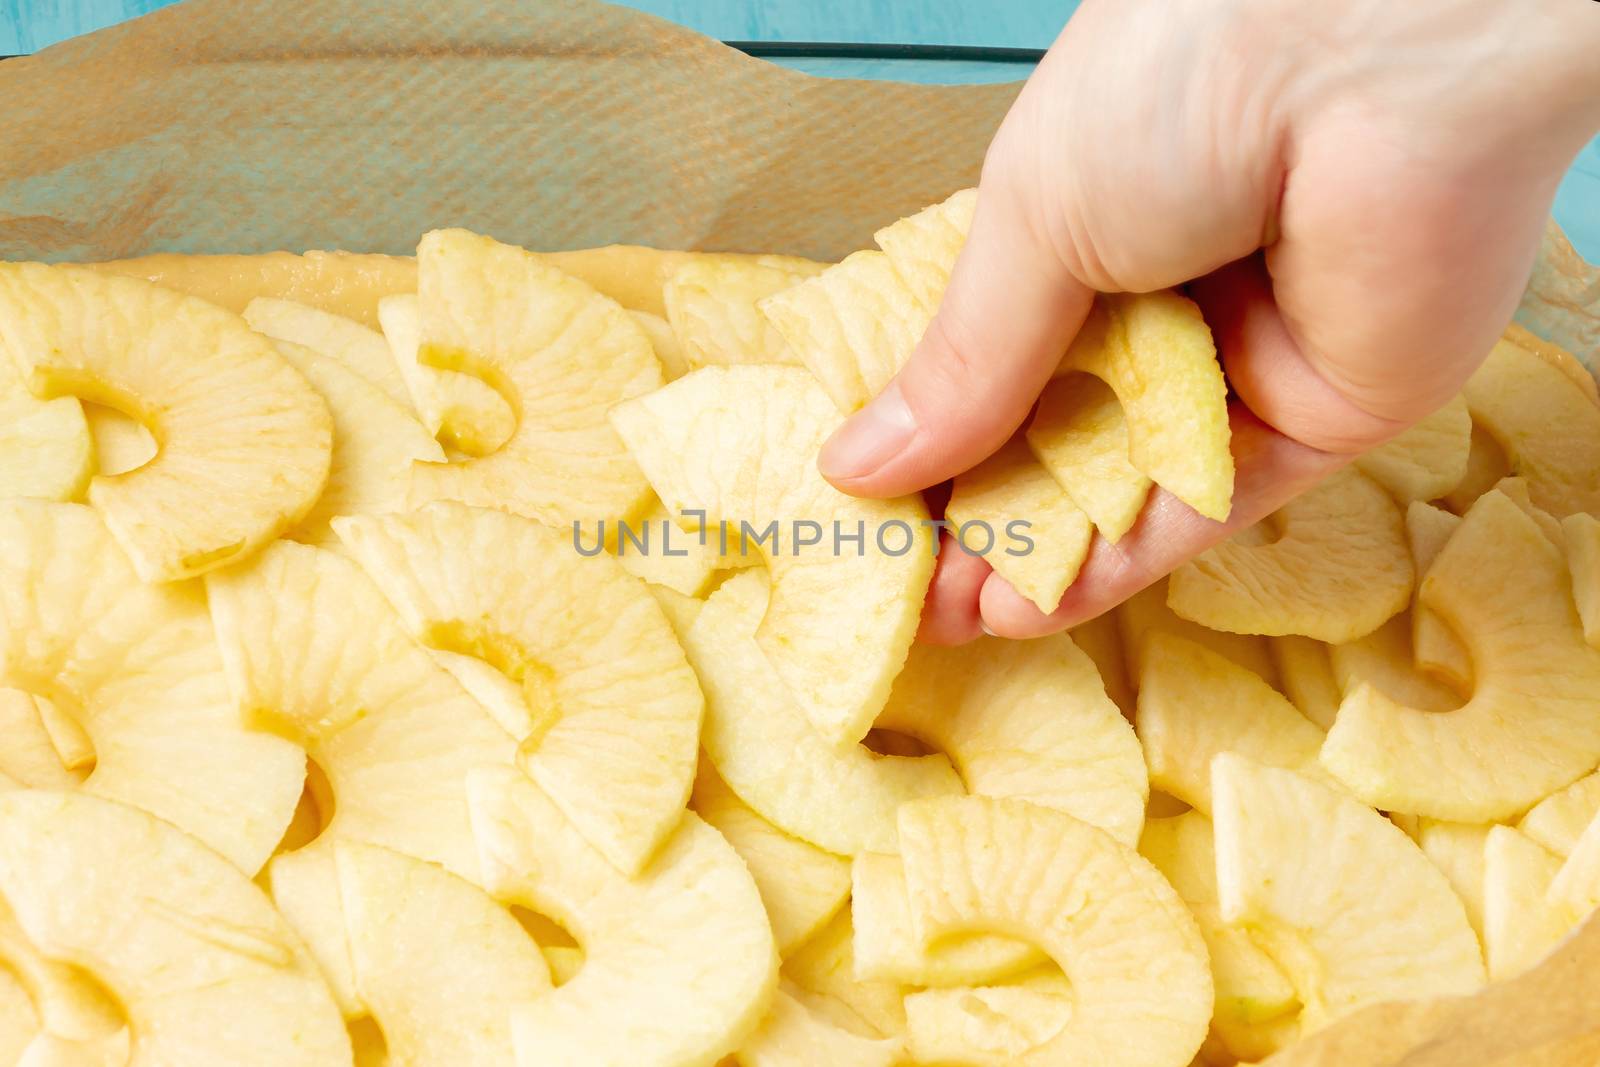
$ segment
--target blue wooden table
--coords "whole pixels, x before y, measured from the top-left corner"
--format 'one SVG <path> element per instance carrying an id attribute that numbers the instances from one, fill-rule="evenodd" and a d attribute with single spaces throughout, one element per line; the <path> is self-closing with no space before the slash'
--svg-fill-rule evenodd
<path id="1" fill-rule="evenodd" d="M 960 0 L 628 0 L 634 7 L 668 18 L 720 39 L 751 41 L 814 41 L 974 45 L 1031 48 L 1045 48 L 1077 4 L 1077 0 L 992 0 L 983 4 Z M 27 54 L 64 39 L 151 11 L 174 0 L 0 0 L 0 55 Z M 1027 67 L 1011 64 L 940 60 L 780 59 L 781 63 L 813 74 L 949 83 L 1014 80 L 1026 74 Z M 1600 263 L 1600 143 L 1598 139 L 1583 152 L 1560 188 L 1555 215 L 1586 259 Z"/>

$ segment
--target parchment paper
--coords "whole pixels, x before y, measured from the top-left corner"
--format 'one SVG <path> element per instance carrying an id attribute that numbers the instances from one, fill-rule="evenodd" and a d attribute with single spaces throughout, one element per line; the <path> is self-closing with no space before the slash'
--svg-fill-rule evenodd
<path id="1" fill-rule="evenodd" d="M 0 259 L 101 260 L 160 252 L 255 252 L 324 249 L 410 253 L 424 229 L 458 224 L 542 251 L 624 242 L 681 248 L 787 252 L 831 260 L 869 244 L 875 228 L 976 181 L 986 145 L 1018 86 L 949 87 L 816 79 L 748 58 L 670 23 L 590 0 L 391 0 L 191 0 L 143 18 L 0 65 Z M 1272 1058 L 1272 1067 L 1591 1067 L 1600 1062 L 1600 919 L 1595 919 L 1536 971 L 1470 998 L 1373 1007 Z M 1552 225 L 1519 320 L 1595 367 L 1600 338 L 1600 274 L 1581 260 Z"/>

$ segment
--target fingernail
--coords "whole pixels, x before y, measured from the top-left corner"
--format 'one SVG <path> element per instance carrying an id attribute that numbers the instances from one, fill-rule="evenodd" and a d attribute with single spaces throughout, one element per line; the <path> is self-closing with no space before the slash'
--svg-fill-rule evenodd
<path id="1" fill-rule="evenodd" d="M 980 618 L 979 622 L 980 628 L 984 634 L 990 637 L 997 637 L 998 635 L 989 627 L 987 623 Z"/>
<path id="2" fill-rule="evenodd" d="M 898 381 L 892 383 L 864 408 L 845 422 L 824 445 L 818 459 L 819 468 L 825 477 L 832 479 L 858 478 L 873 473 L 901 452 L 917 432 L 915 419 L 900 391 Z"/>

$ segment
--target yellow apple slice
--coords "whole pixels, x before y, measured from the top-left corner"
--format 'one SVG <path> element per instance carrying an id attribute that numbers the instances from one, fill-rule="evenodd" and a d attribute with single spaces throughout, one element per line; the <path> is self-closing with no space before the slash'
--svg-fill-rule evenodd
<path id="1" fill-rule="evenodd" d="M 1347 467 L 1290 503 L 1276 515 L 1279 539 L 1261 547 L 1224 543 L 1179 568 L 1170 579 L 1168 604 L 1177 615 L 1217 630 L 1274 635 L 1297 634 L 1329 642 L 1349 641 L 1369 633 L 1406 607 L 1415 579 L 1401 511 L 1379 484 Z"/>
<path id="2" fill-rule="evenodd" d="M 1600 407 L 1600 385 L 1586 366 L 1571 352 L 1539 336 L 1513 320 L 1503 332 L 1502 339 L 1537 356 L 1545 362 L 1559 370 L 1595 404 Z"/>
<path id="3" fill-rule="evenodd" d="M 426 645 L 482 659 L 519 686 L 531 716 L 532 731 L 521 739 L 520 763 L 595 846 L 625 873 L 636 872 L 677 822 L 694 778 L 702 700 L 697 682 L 665 617 L 643 585 L 608 557 L 585 558 L 574 551 L 566 533 L 502 512 L 440 502 L 408 515 L 349 517 L 334 523 L 346 547 L 384 592 L 413 636 Z"/>
<path id="4" fill-rule="evenodd" d="M 1442 502 L 1456 514 L 1463 515 L 1477 498 L 1494 487 L 1496 483 L 1511 473 L 1511 464 L 1503 449 L 1486 428 L 1475 422 L 1472 429 L 1466 474 L 1456 488 L 1445 495 Z"/>
<path id="5" fill-rule="evenodd" d="M 1049 964 L 1003 984 L 953 989 L 923 989 L 907 996 L 908 1031 L 914 1033 L 921 1062 L 953 1062 L 1008 1067 L 1016 1056 L 1047 1043 L 1064 1029 L 1075 1007 L 1070 984 L 1057 966 Z"/>
<path id="6" fill-rule="evenodd" d="M 1294 987 L 1278 964 L 1252 939 L 1248 931 L 1223 922 L 1220 911 L 1211 820 L 1195 810 L 1175 817 L 1151 820 L 1145 827 L 1138 849 L 1166 878 L 1194 916 L 1207 948 L 1214 982 L 1213 1032 L 1231 1055 L 1248 1060 L 1264 1059 L 1278 1049 L 1280 1039 L 1293 1040 L 1297 1027 L 1263 1025 L 1293 1021 L 1300 1007 Z"/>
<path id="7" fill-rule="evenodd" d="M 0 892 L 27 938 L 48 958 L 70 960 L 104 984 L 125 1013 L 138 1062 L 258 1064 L 279 1067 L 350 1062 L 350 1044 L 325 982 L 285 922 L 241 872 L 191 838 L 148 814 L 116 803 L 73 794 L 14 792 L 0 796 Z"/>
<path id="8" fill-rule="evenodd" d="M 1564 537 L 1560 521 L 1535 503 L 1532 499 L 1530 486 L 1526 478 L 1509 476 L 1496 483 L 1495 488 L 1510 499 L 1532 518 L 1546 538 L 1559 549 L 1564 549 Z"/>
<path id="9" fill-rule="evenodd" d="M 27 992 L 8 970 L 0 967 L 0 1062 L 17 1063 L 39 1032 L 39 1019 Z"/>
<path id="10" fill-rule="evenodd" d="M 671 381 L 683 376 L 690 368 L 683 347 L 666 318 L 645 311 L 630 310 L 629 314 L 646 335 L 657 358 L 661 364 L 665 380 Z"/>
<path id="11" fill-rule="evenodd" d="M 1090 519 L 1102 536 L 1115 543 L 1132 527 L 1150 492 L 1151 479 L 1135 467 L 1130 457 L 1129 427 L 1123 407 L 1110 387 L 1093 376 L 1075 373 L 1050 383 L 1044 390 L 1025 436 L 1034 455 L 1073 501 Z"/>
<path id="12" fill-rule="evenodd" d="M 656 600 L 679 642 L 683 643 L 689 628 L 697 617 L 705 602 L 701 599 L 684 595 L 664 586 L 647 583 L 647 589 Z"/>
<path id="13" fill-rule="evenodd" d="M 856 978 L 855 939 L 852 910 L 848 907 L 840 910 L 826 926 L 783 962 L 782 975 L 798 988 L 797 996 L 810 1008 L 836 1024 L 865 1037 L 903 1037 L 906 1025 L 904 1001 L 908 988 L 897 983 Z"/>
<path id="14" fill-rule="evenodd" d="M 1546 898 L 1551 904 L 1566 910 L 1572 921 L 1572 927 L 1600 906 L 1600 816 L 1596 816 L 1581 834 L 1550 884 Z"/>
<path id="15" fill-rule="evenodd" d="M 883 251 L 859 251 L 819 274 L 759 302 L 758 307 L 843 412 L 853 412 L 881 390 L 908 359 L 924 333 L 941 298 L 973 215 L 976 199 L 973 190 L 965 190 L 879 231 L 876 237 Z"/>
<path id="16" fill-rule="evenodd" d="M 757 563 L 754 553 L 747 557 L 721 551 L 720 538 L 710 531 L 686 531 L 680 528 L 658 498 L 653 498 L 640 520 L 617 527 L 614 552 L 624 570 L 642 580 L 689 597 L 699 597 L 705 594 L 717 571 Z M 598 527 L 589 537 L 591 542 L 600 542 Z"/>
<path id="17" fill-rule="evenodd" d="M 1600 772 L 1595 772 L 1548 796 L 1528 811 L 1516 825 L 1517 829 L 1550 851 L 1563 858 L 1571 854 L 1584 830 L 1600 812 Z"/>
<path id="18" fill-rule="evenodd" d="M 1600 519 L 1585 513 L 1577 513 L 1562 520 L 1563 540 L 1571 579 L 1574 602 L 1584 629 L 1585 638 L 1591 646 L 1600 649 Z"/>
<path id="19" fill-rule="evenodd" d="M 1406 706 L 1367 685 L 1348 694 L 1320 757 L 1325 766 L 1357 796 L 1379 808 L 1463 822 L 1485 822 L 1512 817 L 1593 768 L 1600 759 L 1600 719 L 1593 714 L 1593 694 L 1600 690 L 1600 653 L 1585 644 L 1569 592 L 1562 554 L 1541 534 L 1532 519 L 1501 492 L 1481 496 L 1440 553 L 1421 586 L 1420 597 L 1466 641 L 1474 665 L 1475 685 L 1471 698 L 1458 710 L 1440 714 Z"/>
<path id="20" fill-rule="evenodd" d="M 1462 642 L 1428 606 L 1418 603 L 1412 608 L 1412 639 L 1414 660 L 1419 669 L 1439 677 L 1455 690 L 1470 691 L 1472 679 L 1470 658 Z M 1415 569 L 1420 581 L 1427 573 L 1437 555 L 1459 524 L 1460 518 L 1451 513 L 1415 499 L 1408 507 L 1406 518 L 1407 532 Z"/>
<path id="21" fill-rule="evenodd" d="M 1333 725 L 1342 696 L 1333 668 L 1328 646 L 1313 639 L 1294 635 L 1281 635 L 1271 640 L 1270 650 L 1283 690 L 1303 716 L 1325 732 Z"/>
<path id="22" fill-rule="evenodd" d="M 328 359 L 332 359 L 382 392 L 396 405 L 409 410 L 412 398 L 388 345 L 380 333 L 353 320 L 302 303 L 269 297 L 252 299 L 241 315 L 256 331 L 274 339 L 309 349 Z"/>
<path id="23" fill-rule="evenodd" d="M 1074 1058 L 1098 1064 L 1180 1067 L 1189 1063 L 1205 1036 L 1214 997 L 1204 944 L 1194 921 L 1174 891 L 1148 862 L 1104 833 L 1065 814 L 1021 801 L 955 796 L 906 803 L 899 813 L 899 833 L 913 923 L 924 944 L 952 934 L 992 931 L 1033 941 L 1061 967 L 1075 995 L 1071 1013 L 1059 1028 L 1033 1045 L 987 1061 L 1019 1064 L 1054 1063 Z M 909 1045 L 913 1057 L 922 1057 L 923 1034 L 918 1013 L 908 1003 Z"/>
<path id="24" fill-rule="evenodd" d="M 813 380 L 800 368 L 762 365 L 703 368 L 655 392 L 612 409 L 613 422 L 671 514 L 704 513 L 709 530 L 730 523 L 730 539 L 749 531 L 748 547 L 759 548 L 771 574 L 771 602 L 760 622 L 758 641 L 774 671 L 828 740 L 844 746 L 866 735 L 911 644 L 934 563 L 930 521 L 920 499 L 869 500 L 846 496 L 823 480 L 816 467 L 816 452 L 841 419 Z"/>
<path id="25" fill-rule="evenodd" d="M 320 545 L 334 539 L 329 522 L 334 516 L 389 512 L 405 508 L 413 465 L 417 462 L 444 462 L 445 455 L 438 443 L 410 413 L 369 382 L 334 359 L 288 342 L 279 341 L 276 348 L 313 386 L 326 400 L 335 425 L 329 479 L 315 507 L 284 537 Z"/>
<path id="26" fill-rule="evenodd" d="M 1046 962 L 1042 952 L 1031 942 L 1001 935 L 979 933 L 961 934 L 927 945 L 919 938 L 911 912 L 903 864 L 899 856 L 864 852 L 855 857 L 851 869 L 851 898 L 855 976 L 860 980 L 921 987 L 982 986 L 1016 976 Z"/>
<path id="27" fill-rule="evenodd" d="M 864 1037 L 834 1024 L 810 1009 L 796 994 L 796 989 L 780 984 L 765 1018 L 740 1048 L 735 1058 L 742 1067 L 813 1067 L 823 1064 L 833 1067 L 892 1067 L 902 1061 L 902 1045 L 899 1039 Z"/>
<path id="28" fill-rule="evenodd" d="M 461 230 L 440 230 L 425 235 L 418 250 L 421 341 L 417 360 L 424 366 L 467 372 L 489 383 L 512 407 L 517 425 L 503 446 L 491 453 L 452 464 L 418 464 L 413 473 L 413 503 L 443 498 L 496 507 L 564 527 L 576 520 L 631 519 L 648 503 L 649 486 L 606 417 L 617 402 L 654 390 L 663 383 L 662 368 L 641 328 L 621 307 L 577 279 L 542 263 L 532 253 Z"/>
<path id="29" fill-rule="evenodd" d="M 944 514 L 962 543 L 955 550 L 981 553 L 992 568 L 1045 614 L 1055 611 L 1066 588 L 1072 584 L 1089 550 L 1094 530 L 1089 519 L 1031 453 L 1025 442 L 1017 437 L 977 466 L 957 476 Z"/>
<path id="30" fill-rule="evenodd" d="M 30 694 L 80 730 L 92 753 L 93 769 L 48 779 L 24 775 L 29 784 L 78 789 L 137 807 L 179 826 L 253 876 L 282 835 L 299 797 L 305 768 L 299 751 L 280 739 L 253 731 L 237 719 L 204 603 L 190 585 L 145 585 L 95 512 L 81 505 L 9 500 L 0 506 L 0 685 Z M 86 769 L 88 757 L 62 760 Z"/>
<path id="31" fill-rule="evenodd" d="M 1443 875 L 1398 827 L 1351 797 L 1289 770 L 1265 767 L 1236 754 L 1222 754 L 1213 762 L 1214 829 L 1220 914 L 1224 922 L 1247 930 L 1292 980 L 1301 1005 L 1301 1033 L 1309 1034 L 1366 1005 L 1384 1000 L 1469 994 L 1484 983 L 1483 959 L 1461 903 Z"/>
<path id="32" fill-rule="evenodd" d="M 849 900 L 851 883 L 849 860 L 824 851 L 777 828 L 743 803 L 705 761 L 700 766 L 691 799 L 692 810 L 726 838 L 750 871 L 766 909 L 780 956 L 786 956 L 816 933 Z"/>
<path id="33" fill-rule="evenodd" d="M 1229 633 L 1213 630 L 1177 616 L 1168 605 L 1169 580 L 1164 578 L 1133 595 L 1116 609 L 1116 618 L 1126 659 L 1126 671 L 1136 685 L 1145 668 L 1151 643 L 1158 635 L 1169 634 L 1205 647 L 1255 674 L 1269 685 L 1276 685 L 1278 676 L 1269 641 L 1258 635 Z"/>
<path id="34" fill-rule="evenodd" d="M 114 476 L 138 469 L 148 463 L 158 453 L 158 446 L 148 429 L 136 420 L 115 409 L 98 404 L 89 403 L 82 406 L 93 442 L 96 473 L 105 476 Z"/>
<path id="35" fill-rule="evenodd" d="M 1211 333 L 1196 303 L 1171 290 L 1150 293 L 1100 295 L 1056 372 L 1058 376 L 1075 371 L 1086 372 L 1104 381 L 1115 393 L 1127 424 L 1129 459 L 1135 468 L 1207 518 L 1223 521 L 1231 510 L 1234 469 L 1226 404 L 1226 387 Z"/>
<path id="36" fill-rule="evenodd" d="M 765 572 L 751 569 L 732 576 L 711 595 L 683 640 L 706 697 L 706 710 L 701 743 L 720 776 L 745 803 L 779 828 L 834 854 L 852 856 L 863 851 L 894 852 L 895 813 L 902 801 L 933 794 L 962 792 L 962 782 L 943 755 L 916 757 L 880 756 L 854 744 L 841 748 L 818 733 L 763 655 L 755 635 L 770 600 Z"/>
<path id="37" fill-rule="evenodd" d="M 585 952 L 585 964 L 567 984 L 511 1011 L 513 1035 L 520 1062 L 582 1063 L 589 1067 L 680 1067 L 710 1063 L 739 1047 L 764 1016 L 776 983 L 778 958 L 759 892 L 736 852 L 712 829 L 689 813 L 649 865 L 634 878 L 624 877 L 580 835 L 536 784 L 511 769 L 479 771 L 472 780 L 472 819 L 492 895 L 550 916 L 570 930 Z"/>
<path id="38" fill-rule="evenodd" d="M 1472 422 L 1465 398 L 1457 396 L 1442 407 L 1387 443 L 1356 459 L 1356 467 L 1387 489 L 1402 505 L 1415 501 L 1429 501 L 1441 498 L 1456 489 L 1466 477 L 1471 444 Z"/>
<path id="39" fill-rule="evenodd" d="M 146 582 L 189 577 L 242 558 L 301 519 L 314 504 L 328 476 L 333 427 L 326 406 L 310 385 L 240 318 L 203 301 L 131 279 L 106 276 L 80 268 L 34 264 L 0 264 L 0 339 L 41 399 L 69 395 L 118 407 L 148 425 L 162 447 L 153 461 L 128 474 L 93 479 L 87 494 Z"/>
<path id="40" fill-rule="evenodd" d="M 1149 768 L 1151 784 L 1208 815 L 1212 811 L 1211 758 L 1222 752 L 1239 752 L 1269 766 L 1284 767 L 1323 776 L 1316 759 L 1325 735 L 1287 700 L 1258 677 L 1208 649 L 1173 635 L 1157 634 L 1151 640 L 1139 686 L 1136 726 Z"/>
<path id="41" fill-rule="evenodd" d="M 511 1067 L 515 1064 L 510 1021 L 512 1013 L 551 989 L 549 970 L 540 950 L 509 913 L 477 887 L 433 865 L 386 849 L 344 842 L 335 849 L 357 994 L 382 1031 L 391 1065 L 464 1064 Z"/>
<path id="42" fill-rule="evenodd" d="M 77 787 L 85 775 L 69 766 L 52 743 L 41 716 L 41 705 L 48 702 L 20 689 L 0 688 L 0 746 L 0 771 L 9 781 L 9 788 L 32 788 L 65 790 Z"/>
<path id="43" fill-rule="evenodd" d="M 430 435 L 467 456 L 488 456 L 504 446 L 515 430 L 516 418 L 508 402 L 483 380 L 467 373 L 422 365 L 418 360 L 422 336 L 421 308 L 416 294 L 404 294 L 384 298 L 378 305 L 378 313 L 392 358 L 405 383 L 412 404 Z"/>
<path id="44" fill-rule="evenodd" d="M 70 395 L 43 401 L 32 394 L 0 343 L 0 498 L 19 497 L 65 501 L 81 497 L 96 469 L 93 445 L 81 403 Z"/>
<path id="45" fill-rule="evenodd" d="M 1430 861 L 1443 873 L 1463 903 L 1469 923 L 1481 941 L 1484 937 L 1485 895 L 1485 844 L 1492 825 L 1460 823 L 1421 818 L 1416 820 L 1415 831 L 1410 834 Z"/>
<path id="46" fill-rule="evenodd" d="M 749 260 L 693 259 L 672 275 L 662 290 L 667 319 L 682 349 L 687 370 L 710 365 L 745 363 L 800 363 L 799 357 L 757 307 L 759 301 L 822 272 L 824 266 L 800 259 L 792 263 L 765 263 Z"/>
<path id="47" fill-rule="evenodd" d="M 117 1044 L 127 1045 L 127 1018 L 105 985 L 78 965 L 46 956 L 30 939 L 7 904 L 0 897 L 0 973 L 16 976 L 30 1002 L 32 1020 L 30 1056 L 43 1063 L 55 1062 L 45 1057 L 47 1052 L 58 1056 L 63 1063 L 91 1062 L 90 1055 L 101 1045 L 109 1052 Z M 23 1060 L 24 1066 L 35 1060 Z"/>
<path id="48" fill-rule="evenodd" d="M 1103 830 L 1130 847 L 1138 841 L 1148 789 L 1144 757 L 1132 729 L 1107 696 L 1092 663 L 1064 634 L 1024 641 L 983 638 L 960 647 L 915 646 L 876 725 L 917 738 L 948 756 L 971 793 L 995 797 L 1014 797 L 1061 810 Z"/>
<path id="49" fill-rule="evenodd" d="M 1411 636 L 1415 626 L 1407 612 L 1395 617 L 1364 637 L 1330 647 L 1330 661 L 1342 695 L 1347 698 L 1364 684 L 1400 704 L 1433 712 L 1454 711 L 1466 703 L 1458 691 L 1435 677 L 1418 671 Z"/>
<path id="50" fill-rule="evenodd" d="M 1129 678 L 1116 615 L 1110 611 L 1075 627 L 1070 632 L 1071 640 L 1093 663 L 1100 677 L 1107 695 L 1116 705 L 1128 721 L 1132 721 L 1135 706 L 1132 685 Z"/>
<path id="51" fill-rule="evenodd" d="M 1512 473 L 1526 478 L 1533 502 L 1560 520 L 1576 512 L 1600 513 L 1600 408 L 1566 373 L 1543 357 L 1505 339 L 1494 348 L 1463 390 L 1474 420 L 1492 434 L 1512 464 Z"/>
<path id="52" fill-rule="evenodd" d="M 1563 907 L 1547 900 L 1547 895 L 1563 861 L 1520 832 L 1505 826 L 1494 826 L 1486 830 L 1483 866 L 1484 945 L 1490 979 L 1496 981 L 1508 980 L 1531 969 L 1575 927 L 1577 918 Z"/>

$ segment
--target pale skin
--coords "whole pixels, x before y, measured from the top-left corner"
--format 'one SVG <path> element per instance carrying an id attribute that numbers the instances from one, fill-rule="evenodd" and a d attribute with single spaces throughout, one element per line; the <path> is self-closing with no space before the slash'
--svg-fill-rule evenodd
<path id="1" fill-rule="evenodd" d="M 1119 544 L 1097 537 L 1081 574 L 1053 613 L 1044 615 L 973 555 L 943 550 L 922 620 L 922 640 L 960 644 L 985 631 L 1017 639 L 1058 631 L 1099 614 L 1239 528 L 1252 524 L 1351 459 L 1406 429 L 1457 393 L 1510 319 L 1525 286 L 1560 177 L 1600 124 L 1600 2 L 1585 0 L 1085 0 L 1019 96 L 986 155 L 973 227 L 932 327 L 896 379 L 828 441 L 818 465 L 832 483 L 855 495 L 885 498 L 931 487 L 978 463 L 1020 427 L 1098 291 L 1144 291 L 1180 285 L 1203 307 L 1233 391 L 1233 448 L 1238 468 L 1232 514 L 1226 524 L 1205 519 L 1159 489 Z"/>

